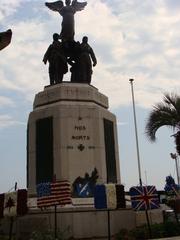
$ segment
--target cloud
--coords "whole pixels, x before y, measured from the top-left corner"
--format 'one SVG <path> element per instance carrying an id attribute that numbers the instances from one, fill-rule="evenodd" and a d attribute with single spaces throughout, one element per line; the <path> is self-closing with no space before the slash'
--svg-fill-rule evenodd
<path id="1" fill-rule="evenodd" d="M 97 10 L 102 8 L 100 6 L 95 9 L 97 5 L 92 5 L 92 16 L 88 18 L 97 19 L 94 13 L 98 13 L 98 20 L 93 29 L 95 38 L 94 44 L 100 48 L 102 53 L 99 55 L 101 56 L 99 64 L 95 70 L 94 78 L 96 85 L 108 95 L 112 106 L 116 108 L 122 104 L 124 105 L 130 104 L 131 99 L 130 94 L 130 87 L 128 83 L 129 78 L 135 78 L 136 92 L 139 105 L 146 108 L 151 106 L 154 102 L 159 100 L 163 91 L 174 91 L 175 89 L 179 89 L 179 83 L 178 74 L 180 61 L 179 58 L 180 49 L 176 42 L 180 35 L 178 24 L 180 21 L 179 15 L 172 16 L 163 2 L 156 1 L 156 4 L 147 1 L 132 12 L 117 16 L 108 8 L 103 7 L 101 12 Z M 102 42 L 102 47 L 100 42 L 96 43 L 97 42 L 99 34 Z M 104 23 L 104 28 L 100 27 L 101 31 L 98 30 L 99 21 L 101 27 Z M 107 45 L 103 50 L 104 42 L 104 38 Z M 105 26 L 108 30 L 103 36 Z M 100 52 L 97 48 L 96 52 Z"/>
<path id="2" fill-rule="evenodd" d="M 180 1 L 178 0 L 172 0 L 174 1 L 170 0 L 165 0 L 165 4 L 166 4 L 168 9 L 176 11 L 179 11 L 180 5 Z"/>
<path id="3" fill-rule="evenodd" d="M 13 101 L 9 98 L 8 97 L 0 96 L 0 108 L 5 106 L 8 107 L 6 106 L 12 107 L 16 106 L 15 105 Z"/>
<path id="4" fill-rule="evenodd" d="M 0 115 L 0 129 L 4 129 L 3 128 L 12 126 L 17 125 L 25 125 L 26 123 L 14 120 L 11 116 L 7 115 Z"/>
<path id="5" fill-rule="evenodd" d="M 122 122 L 118 120 L 117 121 L 117 126 L 123 126 L 129 124 L 126 122 Z"/>
<path id="6" fill-rule="evenodd" d="M 82 36 L 89 35 L 89 42 L 96 54 L 98 60 L 98 64 L 93 70 L 93 77 L 92 84 L 99 88 L 100 91 L 108 96 L 111 108 L 117 108 L 122 105 L 126 105 L 131 104 L 131 94 L 129 78 L 134 78 L 136 102 L 140 106 L 144 108 L 149 107 L 161 98 L 163 92 L 167 91 L 174 91 L 179 89 L 180 49 L 178 40 L 180 37 L 180 31 L 179 29 L 180 17 L 178 13 L 172 14 L 169 8 L 167 1 L 138 1 L 128 0 L 125 2 L 114 0 L 110 1 L 106 0 L 102 1 L 91 0 L 83 11 L 76 13 L 75 19 L 76 25 L 76 40 L 81 40 Z M 1 52 L 0 84 L 2 89 L 7 89 L 18 92 L 23 95 L 27 101 L 32 101 L 36 93 L 44 88 L 42 87 L 49 84 L 48 73 L 48 67 L 42 64 L 43 55 L 52 40 L 52 33 L 60 31 L 61 18 L 58 13 L 49 10 L 37 4 L 36 8 L 30 10 L 42 13 L 46 17 L 42 19 L 39 14 L 33 15 L 32 19 L 15 21 L 13 25 L 13 39 L 10 46 Z M 4 8 L 8 14 L 11 14 L 10 5 L 4 1 Z M 22 2 L 20 0 L 13 3 L 17 10 Z"/>
<path id="7" fill-rule="evenodd" d="M 2 58 L 0 60 L 2 68 L 0 70 L 0 82 L 1 88 L 17 91 L 25 95 L 27 100 L 31 96 L 32 92 L 38 91 L 43 84 L 43 75 L 45 68 L 43 70 L 42 57 L 47 45 L 46 43 L 42 41 L 45 33 L 44 28 L 44 24 L 38 21 L 28 21 L 26 22 L 20 22 L 13 26 L 13 39 L 11 44 L 6 50 L 1 53 Z"/>
<path id="8" fill-rule="evenodd" d="M 6 17 L 7 17 L 17 11 L 17 9 L 23 1 L 24 0 L 1 0 L 0 7 L 0 21 L 1 21 Z"/>

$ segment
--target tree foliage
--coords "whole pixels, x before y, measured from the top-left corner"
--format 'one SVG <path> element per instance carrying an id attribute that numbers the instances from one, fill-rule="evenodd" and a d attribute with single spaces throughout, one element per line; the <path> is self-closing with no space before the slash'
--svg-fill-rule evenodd
<path id="1" fill-rule="evenodd" d="M 163 101 L 154 105 L 153 110 L 151 111 L 147 120 L 145 131 L 147 136 L 150 140 L 151 141 L 155 141 L 156 139 L 156 133 L 158 129 L 164 126 L 166 126 L 173 129 L 172 130 L 176 133 L 173 135 L 175 137 L 175 141 L 177 153 L 180 155 L 180 98 L 177 94 L 171 93 L 172 94 L 166 93 L 164 96 Z"/>

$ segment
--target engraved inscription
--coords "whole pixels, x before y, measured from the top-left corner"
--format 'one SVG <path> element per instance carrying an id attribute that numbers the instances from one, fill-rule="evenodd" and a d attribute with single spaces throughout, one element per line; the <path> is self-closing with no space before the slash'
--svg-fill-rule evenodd
<path id="1" fill-rule="evenodd" d="M 90 140 L 90 137 L 88 136 L 78 135 L 80 136 L 72 136 L 72 140 Z"/>
<path id="2" fill-rule="evenodd" d="M 88 140 L 89 141 L 90 140 L 90 136 L 83 134 L 82 133 L 82 132 L 87 130 L 86 126 L 84 125 L 76 125 L 75 124 L 74 129 L 77 133 L 77 135 L 73 134 L 75 135 L 72 135 L 72 140 L 80 140 L 84 141 Z M 79 134 L 80 133 L 82 134 Z"/>

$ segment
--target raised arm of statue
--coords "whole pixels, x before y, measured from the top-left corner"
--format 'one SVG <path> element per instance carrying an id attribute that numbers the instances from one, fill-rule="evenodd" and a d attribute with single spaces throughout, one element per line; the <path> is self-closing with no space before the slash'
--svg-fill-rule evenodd
<path id="1" fill-rule="evenodd" d="M 90 55 L 93 63 L 93 67 L 96 66 L 97 62 L 97 61 L 96 57 L 92 48 L 91 47 L 89 53 Z"/>
<path id="2" fill-rule="evenodd" d="M 65 6 L 62 1 L 58 1 L 44 4 L 51 10 L 59 12 L 63 19 L 62 20 L 60 37 L 62 40 L 63 41 L 73 41 L 74 39 L 75 30 L 74 29 L 74 13 L 75 15 L 76 11 L 80 11 L 84 9 L 84 8 L 87 4 L 87 2 L 81 2 L 81 3 L 76 0 L 73 0 L 71 5 L 71 0 L 65 0 Z"/>
<path id="3" fill-rule="evenodd" d="M 11 29 L 9 29 L 5 32 L 0 32 L 0 50 L 1 50 L 10 44 L 12 36 L 12 32 Z"/>

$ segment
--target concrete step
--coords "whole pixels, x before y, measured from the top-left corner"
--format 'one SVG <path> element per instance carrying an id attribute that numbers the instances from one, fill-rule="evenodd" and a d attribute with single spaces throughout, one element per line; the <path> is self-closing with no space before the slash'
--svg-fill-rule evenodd
<path id="1" fill-rule="evenodd" d="M 152 240 L 180 240 L 180 236 L 175 237 L 165 238 L 151 239 Z"/>

